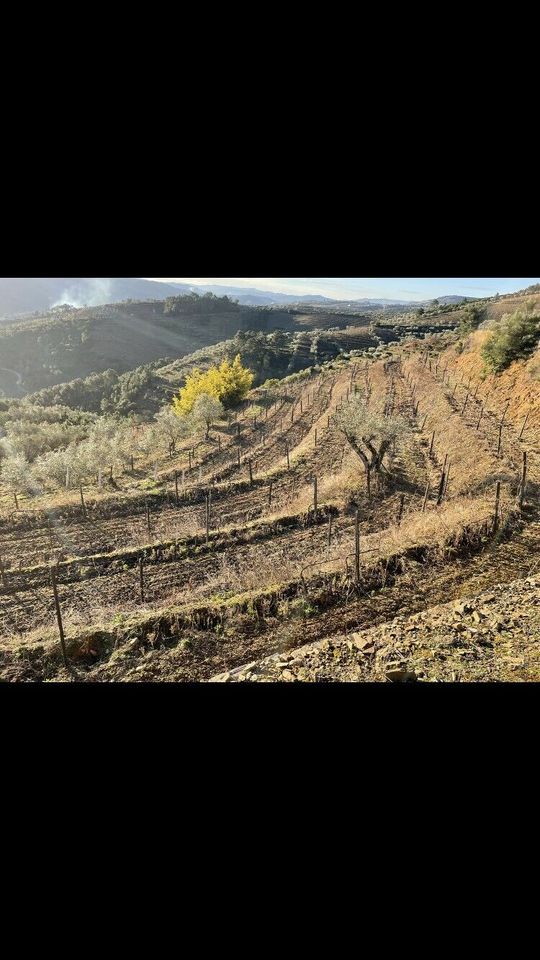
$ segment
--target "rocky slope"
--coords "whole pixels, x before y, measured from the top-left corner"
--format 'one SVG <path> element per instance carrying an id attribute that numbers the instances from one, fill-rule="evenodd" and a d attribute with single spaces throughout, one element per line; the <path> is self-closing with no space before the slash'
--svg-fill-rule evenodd
<path id="1" fill-rule="evenodd" d="M 279 654 L 214 678 L 212 682 L 479 682 L 540 681 L 540 576 L 501 585 L 475 597 L 432 608 L 409 617 L 399 617 L 374 629 L 325 639 L 285 655 Z"/>

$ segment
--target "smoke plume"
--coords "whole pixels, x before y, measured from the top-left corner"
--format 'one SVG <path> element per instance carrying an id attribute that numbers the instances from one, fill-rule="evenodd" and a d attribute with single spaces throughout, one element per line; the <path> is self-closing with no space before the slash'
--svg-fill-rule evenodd
<path id="1" fill-rule="evenodd" d="M 59 298 L 51 305 L 53 308 L 64 304 L 68 304 L 76 308 L 80 308 L 86 306 L 98 306 L 110 302 L 112 298 L 112 280 L 109 278 L 93 278 L 79 281 L 64 290 Z"/>

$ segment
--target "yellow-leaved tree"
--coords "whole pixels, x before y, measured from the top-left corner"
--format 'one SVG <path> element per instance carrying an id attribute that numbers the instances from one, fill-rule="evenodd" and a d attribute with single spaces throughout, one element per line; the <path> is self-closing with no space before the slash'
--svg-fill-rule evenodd
<path id="1" fill-rule="evenodd" d="M 187 377 L 185 385 L 173 402 L 175 412 L 180 416 L 185 416 L 191 413 L 198 398 L 203 395 L 209 396 L 221 402 L 225 408 L 233 407 L 246 397 L 253 384 L 254 374 L 242 365 L 240 355 L 238 354 L 232 363 L 228 360 L 224 360 L 219 367 L 214 366 L 205 372 L 194 370 L 192 374 Z"/>

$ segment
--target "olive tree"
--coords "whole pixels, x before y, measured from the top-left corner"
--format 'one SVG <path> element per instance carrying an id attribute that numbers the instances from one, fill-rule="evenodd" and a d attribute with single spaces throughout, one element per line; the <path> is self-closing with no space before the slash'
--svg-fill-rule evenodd
<path id="1" fill-rule="evenodd" d="M 369 409 L 360 398 L 355 398 L 352 402 L 344 407 L 337 415 L 337 425 L 351 447 L 363 464 L 366 472 L 368 496 L 371 496 L 371 478 L 373 474 L 379 479 L 383 473 L 387 471 L 384 461 L 397 439 L 408 431 L 408 425 L 401 416 L 388 416 Z"/>
<path id="2" fill-rule="evenodd" d="M 170 454 L 173 455 L 176 449 L 176 444 L 190 435 L 193 429 L 192 416 L 190 415 L 179 417 L 174 411 L 172 407 L 168 406 L 161 409 L 155 416 L 155 433 L 159 439 L 166 441 Z"/>
<path id="3" fill-rule="evenodd" d="M 94 467 L 101 471 L 106 467 L 110 468 L 112 477 L 114 467 L 119 463 L 123 468 L 130 463 L 133 452 L 135 432 L 132 422 L 128 420 L 120 420 L 110 417 L 103 417 L 98 420 L 91 430 L 88 442 L 93 455 Z"/>
<path id="4" fill-rule="evenodd" d="M 34 484 L 32 478 L 30 465 L 25 457 L 22 453 L 11 451 L 6 451 L 6 456 L 2 459 L 1 476 L 2 481 L 15 493 L 19 491 L 32 492 Z"/>
<path id="5" fill-rule="evenodd" d="M 224 408 L 220 401 L 208 394 L 201 394 L 196 400 L 191 413 L 191 418 L 195 428 L 202 426 L 206 429 L 205 439 L 209 440 L 210 430 L 211 426 L 218 420 L 223 418 L 225 413 Z"/>

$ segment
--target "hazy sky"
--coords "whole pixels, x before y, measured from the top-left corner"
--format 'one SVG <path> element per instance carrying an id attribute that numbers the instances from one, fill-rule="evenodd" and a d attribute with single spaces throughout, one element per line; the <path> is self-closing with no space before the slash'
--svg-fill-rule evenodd
<path id="1" fill-rule="evenodd" d="M 540 282 L 540 278 L 146 278 L 192 284 L 218 284 L 242 287 L 252 287 L 267 291 L 290 293 L 295 295 L 316 294 L 339 299 L 383 298 L 392 299 L 424 300 L 446 295 L 456 295 L 474 297 L 482 297 L 516 291 L 532 284 Z"/>

